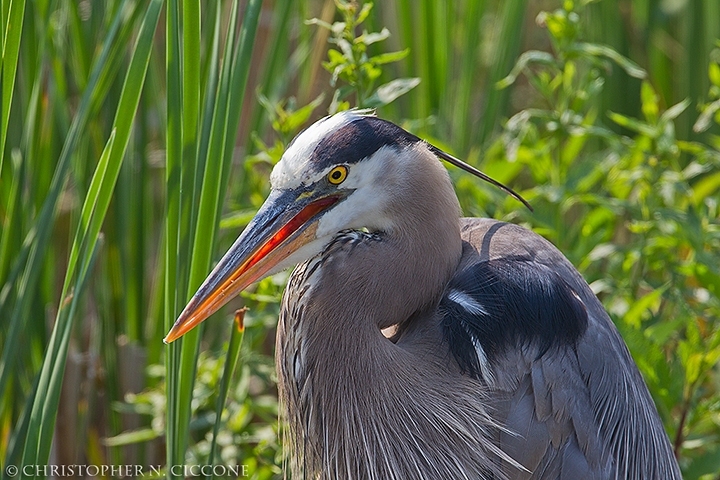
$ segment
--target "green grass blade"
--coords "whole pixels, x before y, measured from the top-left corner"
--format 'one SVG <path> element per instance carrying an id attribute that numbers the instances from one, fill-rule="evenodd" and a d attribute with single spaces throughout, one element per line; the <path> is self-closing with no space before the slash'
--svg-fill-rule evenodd
<path id="1" fill-rule="evenodd" d="M 274 88 L 280 83 L 281 78 L 279 71 L 286 60 L 285 56 L 281 54 L 283 48 L 287 48 L 287 41 L 289 34 L 288 25 L 292 10 L 293 2 L 280 2 L 276 4 L 275 14 L 273 17 L 276 24 L 273 30 L 273 38 L 269 43 L 270 47 L 265 64 L 265 69 L 262 80 L 259 86 L 259 91 L 261 95 L 270 98 Z M 253 109 L 252 118 L 250 122 L 250 129 L 245 141 L 246 153 L 252 144 L 252 132 L 259 132 L 263 123 L 266 120 L 265 111 L 258 103 Z"/>
<path id="2" fill-rule="evenodd" d="M 41 463 L 46 451 L 48 456 L 54 425 L 58 399 L 54 393 L 58 395 L 66 356 L 63 351 L 67 346 L 71 324 L 71 317 L 68 311 L 73 310 L 81 291 L 80 284 L 84 284 L 87 272 L 87 266 L 94 257 L 97 235 L 88 235 L 89 224 L 92 219 L 100 188 L 106 175 L 115 136 L 114 130 L 104 150 L 97 167 L 82 209 L 81 217 L 76 233 L 66 273 L 61 302 L 48 349 L 45 356 L 39 382 L 33 394 L 35 400 L 32 406 L 27 436 L 25 440 L 22 465 Z M 81 252 L 85 254 L 80 275 L 76 276 L 75 271 Z M 85 248 L 87 239 L 92 243 L 93 249 L 88 253 Z M 99 223 L 96 231 L 99 235 Z M 71 284 L 75 284 L 71 292 Z"/>
<path id="3" fill-rule="evenodd" d="M 47 464 L 49 458 L 70 334 L 80 296 L 97 253 L 100 230 L 105 217 L 130 137 L 130 132 L 144 82 L 152 46 L 152 41 L 162 7 L 162 0 L 152 0 L 148 7 L 141 27 L 122 91 L 114 123 L 114 130 L 104 149 L 83 205 L 81 217 L 73 244 L 56 321 L 42 368 L 30 419 L 23 457 L 23 465 Z"/>
<path id="4" fill-rule="evenodd" d="M 499 90 L 494 86 L 510 71 L 519 52 L 521 36 L 517 32 L 521 32 L 527 4 L 526 0 L 504 2 L 500 22 L 502 27 L 488 81 L 487 98 L 476 143 L 483 144 L 489 139 L 494 129 L 500 125 L 500 120 L 505 114 L 509 93 L 507 89 Z"/>
<path id="5" fill-rule="evenodd" d="M 230 384 L 230 382 L 234 375 L 244 334 L 244 315 L 247 309 L 243 309 L 236 312 L 229 342 L 226 354 L 226 359 L 222 375 L 215 409 L 216 415 L 208 460 L 208 464 L 215 465 L 215 456 L 217 444 L 217 439 L 222 421 L 222 415 Z M 214 470 L 212 475 L 207 478 L 215 479 Z"/>
<path id="6" fill-rule="evenodd" d="M 452 130 L 454 139 L 453 143 L 458 152 L 466 152 L 469 147 L 472 134 L 473 118 L 471 114 L 473 106 L 473 94 L 477 88 L 478 66 L 475 61 L 467 61 L 466 55 L 462 55 L 455 71 L 460 71 L 453 88 L 455 94 L 450 101 L 443 102 L 450 110 L 448 114 L 451 120 Z M 482 18 L 485 13 L 486 1 L 477 0 L 472 2 L 466 2 L 464 6 L 465 12 L 461 21 L 464 44 L 469 48 L 468 57 L 477 59 L 481 40 L 481 29 L 476 27 L 482 23 Z"/>
<path id="7" fill-rule="evenodd" d="M 200 113 L 201 76 L 201 6 L 199 0 L 184 0 L 182 4 L 183 12 L 183 38 L 182 73 L 183 77 L 182 88 L 183 101 L 182 108 L 182 138 L 183 150 L 182 187 L 185 194 L 182 203 L 184 225 L 183 229 L 189 245 L 193 236 L 195 220 L 197 213 L 197 198 L 200 192 L 195 192 L 196 178 L 198 171 L 196 167 L 197 161 L 198 129 Z M 182 280 L 187 276 L 181 276 Z"/>
<path id="8" fill-rule="evenodd" d="M 184 260 L 179 256 L 190 252 L 181 252 L 182 240 L 181 236 L 182 210 L 181 195 L 182 175 L 182 80 L 180 2 L 176 0 L 168 0 L 166 12 L 166 84 L 167 94 L 166 103 L 167 113 L 166 136 L 166 190 L 165 301 L 165 332 L 169 329 L 179 312 L 180 302 L 185 296 L 186 283 L 178 277 L 180 265 Z M 166 361 L 168 398 L 167 423 L 166 460 L 169 466 L 184 465 L 184 455 L 187 438 L 187 427 L 190 408 L 189 403 L 181 400 L 180 391 L 180 363 L 181 343 L 168 345 Z M 168 468 L 169 478 L 178 478 L 173 473 L 173 469 Z"/>
<path id="9" fill-rule="evenodd" d="M 423 118 L 427 116 L 427 93 L 426 78 L 422 76 L 423 68 L 421 43 L 422 39 L 418 39 L 418 31 L 424 23 L 419 21 L 413 11 L 414 2 L 411 0 L 398 0 L 395 6 L 397 10 L 397 22 L 402 46 L 406 48 L 410 48 L 410 54 L 403 63 L 408 69 L 401 72 L 404 77 L 421 77 L 421 82 L 415 93 L 416 96 L 410 106 L 410 115 L 414 118 Z"/>
<path id="10" fill-rule="evenodd" d="M 199 128 L 200 129 L 197 155 L 195 183 L 193 204 L 198 204 L 203 181 L 214 116 L 220 71 L 220 39 L 222 31 L 221 25 L 222 21 L 222 8 L 215 8 L 212 26 L 212 39 L 209 46 L 205 80 L 204 85 L 204 92 L 202 109 Z M 197 224 L 197 218 L 194 223 Z"/>
<path id="11" fill-rule="evenodd" d="M 240 122 L 240 114 L 243 108 L 243 103 L 251 65 L 251 60 L 263 1 L 257 0 L 250 0 L 246 8 L 240 34 L 239 42 L 233 62 L 232 70 L 229 112 L 231 114 L 228 118 L 226 127 L 225 142 L 223 153 L 225 165 L 220 185 L 220 201 L 224 196 L 228 182 L 237 132 Z M 215 224 L 217 229 L 223 204 L 219 203 Z"/>
<path id="12" fill-rule="evenodd" d="M 185 292 L 194 292 L 209 270 L 220 214 L 221 201 L 224 195 L 241 108 L 260 11 L 261 1 L 253 0 L 248 4 L 239 33 L 234 22 L 230 22 L 225 53 L 215 103 L 207 155 L 200 196 L 193 246 L 181 258 L 190 258 L 190 277 Z M 169 345 L 171 361 L 167 366 L 168 390 L 168 426 L 173 425 L 172 437 L 168 430 L 168 465 L 183 464 L 190 417 L 190 405 L 192 401 L 192 391 L 199 347 L 200 329 L 195 329 L 184 336 L 182 340 Z M 237 18 L 239 2 L 234 2 L 231 17 Z M 177 314 L 173 313 L 167 324 L 168 329 Z M 176 292 L 180 292 L 180 285 L 175 285 Z M 167 259 L 174 262 L 178 259 Z"/>
<path id="13" fill-rule="evenodd" d="M 179 0 L 169 0 L 166 9 L 166 85 L 167 91 L 166 106 L 167 110 L 166 129 L 166 230 L 167 234 L 166 247 L 166 269 L 167 275 L 165 306 L 167 318 L 166 328 L 171 325 L 178 309 L 177 288 L 173 283 L 177 275 L 177 258 L 179 241 L 180 215 L 180 195 L 182 156 L 182 114 L 180 49 Z"/>
<path id="14" fill-rule="evenodd" d="M 72 324 L 72 319 L 75 315 L 79 301 L 86 285 L 89 274 L 96 260 L 102 241 L 98 239 L 95 243 L 93 250 L 82 260 L 88 259 L 84 263 L 86 268 L 82 270 L 73 287 L 73 294 L 61 300 L 61 304 L 56 319 L 56 325 L 50 340 L 50 346 L 44 360 L 32 407 L 23 454 L 21 465 L 44 465 L 49 463 L 50 451 L 58 408 L 62 379 L 64 371 Z M 21 470 L 21 478 L 35 478 L 25 476 L 25 472 Z"/>
<path id="15" fill-rule="evenodd" d="M 35 393 L 37 390 L 37 382 L 40 378 L 36 376 L 36 380 L 31 391 L 25 400 L 25 403 L 21 413 L 7 444 L 7 449 L 5 455 L 5 465 L 21 465 L 24 444 L 30 419 L 30 414 L 35 398 Z M 1 476 L 2 480 L 8 480 L 15 477 L 10 477 L 4 468 Z"/>
<path id="16" fill-rule="evenodd" d="M 47 250 L 54 222 L 55 209 L 67 177 L 71 162 L 71 158 L 87 124 L 91 112 L 99 101 L 96 97 L 99 91 L 99 81 L 112 67 L 109 62 L 111 52 L 121 26 L 126 18 L 126 9 L 120 6 L 106 36 L 85 91 L 82 96 L 75 116 L 65 139 L 56 168 L 53 174 L 49 190 L 43 202 L 42 207 L 24 241 L 11 272 L 10 278 L 14 281 L 4 284 L 0 293 L 0 317 L 8 319 L 10 325 L 0 360 L 0 391 L 5 391 L 18 351 L 24 326 L 31 308 L 43 261 Z M 15 302 L 10 298 L 14 291 L 18 292 Z M 13 311 L 6 317 L 9 303 Z"/>
<path id="17" fill-rule="evenodd" d="M 200 213 L 197 224 L 194 252 L 190 275 L 190 289 L 194 291 L 206 276 L 211 262 L 215 236 L 219 222 L 221 202 L 226 186 L 227 173 L 232 155 L 232 147 L 234 143 L 250 62 L 250 58 L 259 16 L 261 1 L 252 0 L 247 7 L 236 58 L 232 57 L 227 50 L 217 96 L 216 105 L 200 203 Z"/>
<path id="18" fill-rule="evenodd" d="M 0 72 L 1 97 L 0 102 L 0 175 L 2 171 L 7 131 L 17 69 L 25 7 L 25 0 L 11 0 L 6 25 L 3 16 L 2 42 L 2 61 Z"/>
<path id="19" fill-rule="evenodd" d="M 9 187 L 7 208 L 5 213 L 6 217 L 2 227 L 4 229 L 0 233 L 0 279 L 6 278 L 10 265 L 13 253 L 12 246 L 13 243 L 12 238 L 20 228 L 21 190 L 22 181 L 23 177 L 22 172 L 22 162 L 18 154 L 13 155 L 11 169 L 12 167 L 12 179 Z"/>
<path id="20" fill-rule="evenodd" d="M 201 10 L 199 0 L 192 1 L 184 0 L 182 4 L 183 8 L 183 68 L 182 72 L 183 76 L 183 143 L 184 147 L 185 163 L 194 159 L 196 146 L 195 141 L 200 110 L 200 90 L 201 82 L 200 77 L 201 57 L 200 53 L 201 49 Z"/>

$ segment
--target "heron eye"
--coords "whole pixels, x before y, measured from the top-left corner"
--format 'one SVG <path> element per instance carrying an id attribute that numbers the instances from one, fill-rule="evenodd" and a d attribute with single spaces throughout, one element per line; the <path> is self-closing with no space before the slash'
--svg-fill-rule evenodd
<path id="1" fill-rule="evenodd" d="M 330 183 L 334 185 L 338 185 L 346 179 L 348 171 L 347 167 L 343 165 L 340 165 L 333 168 L 328 174 L 327 178 Z"/>

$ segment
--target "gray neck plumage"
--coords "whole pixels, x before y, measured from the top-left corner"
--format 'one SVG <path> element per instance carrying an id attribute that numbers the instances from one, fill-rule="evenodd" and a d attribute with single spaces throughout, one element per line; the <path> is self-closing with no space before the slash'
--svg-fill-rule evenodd
<path id="1" fill-rule="evenodd" d="M 379 329 L 414 321 L 433 329 L 432 318 L 445 286 L 460 261 L 462 246 L 459 230 L 459 207 L 446 171 L 430 153 L 423 152 L 410 180 L 399 179 L 398 188 L 404 188 L 402 215 L 383 212 L 394 219 L 393 229 L 375 232 L 349 231 L 339 233 L 323 253 L 295 269 L 285 294 L 278 332 L 277 356 L 280 396 L 287 423 L 285 445 L 290 448 L 293 478 L 351 478 L 358 479 L 463 478 L 471 471 L 470 478 L 482 478 L 496 469 L 492 466 L 502 454 L 489 450 L 487 438 L 495 428 L 487 414 L 485 424 L 477 424 L 479 386 L 466 377 L 447 377 L 448 354 L 442 348 L 442 336 L 438 329 L 435 343 L 428 344 L 426 352 L 409 351 L 385 338 Z M 431 399 L 441 398 L 449 391 L 458 397 L 450 413 Z M 432 445 L 422 444 L 420 439 L 435 439 Z M 420 386 L 432 385 L 433 391 L 423 390 Z"/>

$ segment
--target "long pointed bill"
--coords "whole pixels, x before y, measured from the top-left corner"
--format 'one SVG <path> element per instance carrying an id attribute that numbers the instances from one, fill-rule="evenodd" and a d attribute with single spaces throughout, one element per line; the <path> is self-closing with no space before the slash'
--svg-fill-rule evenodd
<path id="1" fill-rule="evenodd" d="M 319 197 L 308 191 L 275 191 L 268 198 L 251 222 L 206 279 L 180 315 L 164 340 L 165 343 L 173 342 L 207 318 L 248 286 L 264 277 L 281 262 L 304 245 L 315 239 L 319 214 L 326 210 L 343 198 L 338 195 Z"/>

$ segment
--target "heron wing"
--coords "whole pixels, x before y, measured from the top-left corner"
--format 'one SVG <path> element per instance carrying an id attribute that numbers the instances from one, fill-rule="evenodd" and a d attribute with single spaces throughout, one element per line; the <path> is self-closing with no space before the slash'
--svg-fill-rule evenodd
<path id="1" fill-rule="evenodd" d="M 524 473 L 509 465 L 503 467 L 511 478 L 681 478 L 670 444 L 647 388 L 625 345 L 601 304 L 579 273 L 555 247 L 537 235 L 521 227 L 491 220 L 471 219 L 463 223 L 463 237 L 466 242 L 463 259 L 456 275 L 449 284 L 440 306 L 443 317 L 443 331 L 452 353 L 463 371 L 488 385 L 496 416 L 504 425 L 497 438 L 502 449 L 528 469 Z"/>

